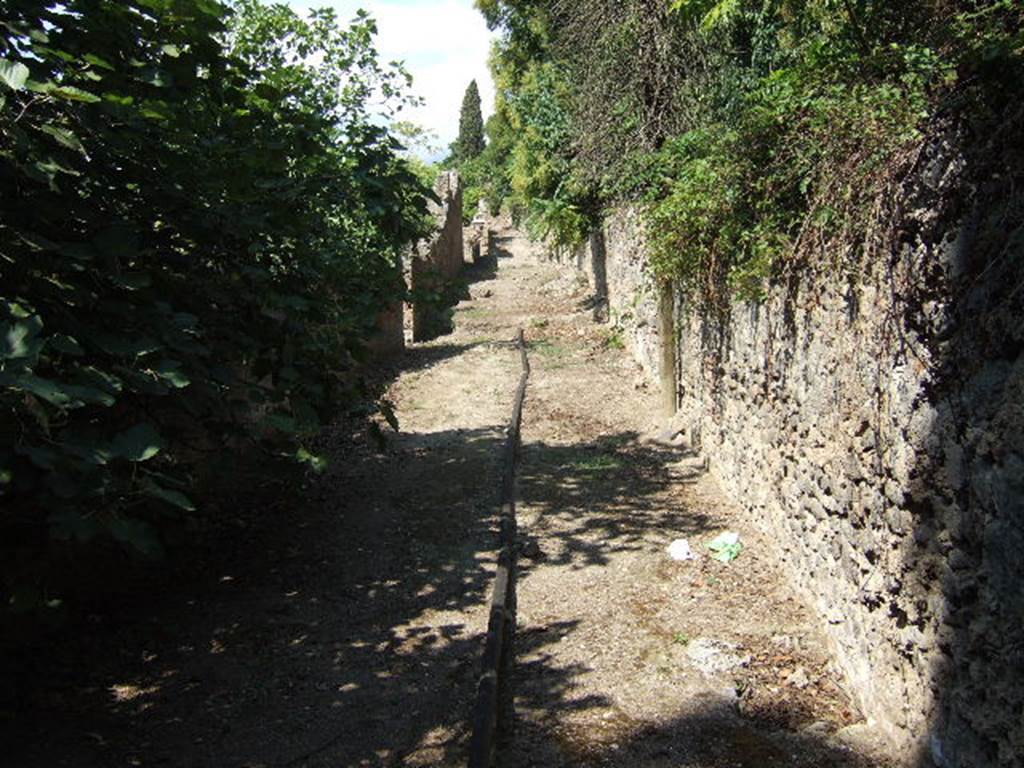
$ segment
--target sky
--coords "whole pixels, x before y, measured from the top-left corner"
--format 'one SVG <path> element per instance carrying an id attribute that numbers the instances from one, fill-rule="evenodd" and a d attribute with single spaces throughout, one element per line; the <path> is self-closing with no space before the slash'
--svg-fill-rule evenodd
<path id="1" fill-rule="evenodd" d="M 412 75 L 414 92 L 426 101 L 422 107 L 403 113 L 399 118 L 411 121 L 437 134 L 440 151 L 425 158 L 435 160 L 447 154 L 447 147 L 457 137 L 460 106 L 465 90 L 471 80 L 476 79 L 481 95 L 484 120 L 492 111 L 494 90 L 487 64 L 493 34 L 488 30 L 481 14 L 474 8 L 472 0 L 286 0 L 293 9 L 301 13 L 311 7 L 331 6 L 337 10 L 339 20 L 346 21 L 354 16 L 356 9 L 363 8 L 376 19 L 378 27 L 377 46 L 382 61 L 401 60 Z"/>

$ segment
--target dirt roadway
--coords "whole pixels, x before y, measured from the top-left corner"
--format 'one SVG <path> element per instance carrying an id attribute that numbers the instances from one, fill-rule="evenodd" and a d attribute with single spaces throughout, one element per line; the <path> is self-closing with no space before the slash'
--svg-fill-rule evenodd
<path id="1" fill-rule="evenodd" d="M 497 460 L 519 370 L 510 341 L 518 327 L 525 328 L 533 367 L 525 413 L 519 487 L 521 545 L 514 740 L 499 755 L 500 766 L 884 766 L 847 746 L 869 735 L 840 687 L 811 614 L 787 588 L 767 542 L 725 502 L 701 470 L 702 458 L 642 440 L 656 429 L 657 396 L 608 327 L 592 324 L 584 285 L 552 268 L 534 263 L 521 236 L 498 237 L 498 268 L 474 271 L 470 298 L 457 307 L 455 333 L 410 349 L 389 389 L 401 426 L 382 454 L 344 424 L 324 438 L 332 468 L 312 488 L 280 509 L 281 529 L 254 538 L 194 586 L 95 620 L 94 634 L 54 650 L 27 713 L 0 723 L 6 765 L 36 768 L 150 766 L 241 768 L 463 765 L 496 545 Z M 726 528 L 740 532 L 746 549 L 728 565 L 708 559 L 705 543 Z M 700 559 L 674 563 L 664 549 L 677 537 L 687 537 Z"/>

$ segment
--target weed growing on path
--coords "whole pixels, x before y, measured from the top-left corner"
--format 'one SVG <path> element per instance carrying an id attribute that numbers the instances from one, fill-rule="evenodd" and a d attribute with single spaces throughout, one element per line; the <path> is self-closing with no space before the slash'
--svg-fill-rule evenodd
<path id="1" fill-rule="evenodd" d="M 546 340 L 539 340 L 529 344 L 530 351 L 538 355 L 544 362 L 544 367 L 551 369 L 557 369 L 568 365 L 569 350 L 565 346 Z"/>
<path id="2" fill-rule="evenodd" d="M 588 472 L 597 472 L 620 469 L 623 465 L 621 459 L 604 454 L 593 456 L 587 456 L 571 462 L 566 466 L 572 470 Z"/>

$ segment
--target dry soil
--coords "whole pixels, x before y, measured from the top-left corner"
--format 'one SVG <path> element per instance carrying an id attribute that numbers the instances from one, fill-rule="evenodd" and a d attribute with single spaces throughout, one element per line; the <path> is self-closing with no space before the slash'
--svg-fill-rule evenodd
<path id="1" fill-rule="evenodd" d="M 703 472 L 705 457 L 648 439 L 661 428 L 654 385 L 631 360 L 615 328 L 594 323 L 585 282 L 538 261 L 530 244 L 514 230 L 497 233 L 495 261 L 470 270 L 470 297 L 456 307 L 454 334 L 412 348 L 395 364 L 387 391 L 400 420 L 398 433 L 377 417 L 383 447 L 368 436 L 365 422 L 344 418 L 322 438 L 330 466 L 323 476 L 274 496 L 269 533 L 241 533 L 237 552 L 209 562 L 200 578 L 159 595 L 137 597 L 123 612 L 96 613 L 75 637 L 54 643 L 27 704 L 0 724 L 8 765 L 30 767 L 188 766 L 253 768 L 463 765 L 495 557 L 498 459 L 519 370 L 512 338 L 523 327 L 533 368 L 526 402 L 519 479 L 520 570 L 514 682 L 515 708 L 498 759 L 500 766 L 861 766 L 886 764 L 860 748 L 870 737 L 830 660 L 815 617 L 791 590 L 767 540 L 717 490 Z M 739 532 L 745 549 L 730 564 L 711 560 L 705 544 L 725 530 Z M 698 558 L 676 563 L 665 551 L 676 538 L 687 538 Z M 258 483 L 238 503 L 259 503 Z"/>

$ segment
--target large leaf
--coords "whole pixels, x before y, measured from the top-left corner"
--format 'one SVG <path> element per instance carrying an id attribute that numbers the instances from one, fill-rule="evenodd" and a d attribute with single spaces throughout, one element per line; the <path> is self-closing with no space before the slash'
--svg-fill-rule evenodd
<path id="1" fill-rule="evenodd" d="M 115 404 L 116 398 L 108 392 L 98 388 L 86 385 L 64 384 L 62 389 L 68 396 L 84 403 L 98 404 L 109 407 Z"/>
<path id="2" fill-rule="evenodd" d="M 85 149 L 78 137 L 71 130 L 61 127 L 49 124 L 39 125 L 40 130 L 56 139 L 60 144 L 68 148 L 79 152 L 85 155 Z"/>
<path id="3" fill-rule="evenodd" d="M 85 366 L 76 371 L 73 381 L 76 384 L 80 384 L 101 389 L 112 395 L 116 395 L 122 391 L 123 385 L 120 379 L 113 375 L 102 371 L 92 366 Z"/>
<path id="4" fill-rule="evenodd" d="M 101 443 L 97 438 L 90 440 L 82 440 L 65 443 L 65 449 L 68 453 L 93 466 L 104 466 L 114 457 L 110 447 Z"/>
<path id="5" fill-rule="evenodd" d="M 10 88 L 16 91 L 22 89 L 27 81 L 29 76 L 29 70 L 25 65 L 18 62 L 11 62 L 5 59 L 0 59 L 0 79 Z"/>
<path id="6" fill-rule="evenodd" d="M 94 66 L 113 71 L 114 69 L 113 65 L 105 59 L 92 53 L 87 53 L 82 57 L 85 61 Z"/>
<path id="7" fill-rule="evenodd" d="M 157 430 L 150 423 L 141 423 L 117 435 L 114 439 L 111 446 L 112 453 L 117 457 L 126 459 L 133 462 L 144 462 L 154 457 L 162 450 L 164 443 Z"/>
<path id="8" fill-rule="evenodd" d="M 162 360 L 152 369 L 152 373 L 173 388 L 181 389 L 186 387 L 191 383 L 189 378 L 181 370 L 181 363 L 171 360 Z"/>
<path id="9" fill-rule="evenodd" d="M 165 488 L 154 483 L 150 482 L 145 485 L 143 489 L 146 494 L 162 501 L 184 511 L 195 511 L 196 508 L 193 502 L 181 492 Z"/>
<path id="10" fill-rule="evenodd" d="M 68 392 L 66 385 L 52 380 L 25 373 L 19 374 L 12 374 L 0 372 L 0 386 L 5 386 L 30 393 L 56 406 L 66 406 L 73 403 L 73 395 Z"/>
<path id="11" fill-rule="evenodd" d="M 0 337 L 0 359 L 11 359 L 31 357 L 36 357 L 42 346 L 42 341 L 37 338 L 43 326 L 42 320 L 37 316 L 32 316 L 27 318 L 19 319 L 8 325 Z"/>
<path id="12" fill-rule="evenodd" d="M 107 527 L 114 539 L 129 546 L 141 555 L 151 558 L 157 558 L 163 555 L 163 549 L 156 532 L 152 525 L 144 521 L 120 517 L 114 517 L 107 522 Z"/>
<path id="13" fill-rule="evenodd" d="M 100 97 L 76 87 L 70 86 L 59 86 L 48 90 L 48 94 L 72 101 L 92 103 L 101 101 Z"/>

